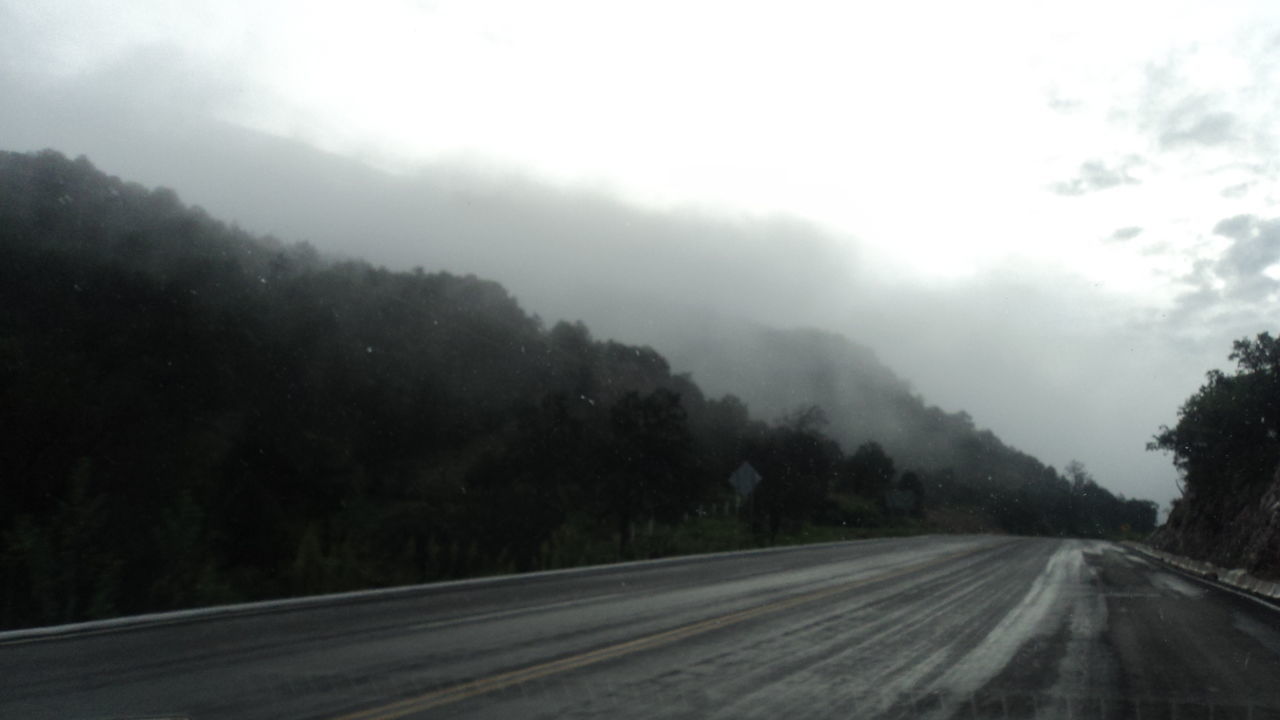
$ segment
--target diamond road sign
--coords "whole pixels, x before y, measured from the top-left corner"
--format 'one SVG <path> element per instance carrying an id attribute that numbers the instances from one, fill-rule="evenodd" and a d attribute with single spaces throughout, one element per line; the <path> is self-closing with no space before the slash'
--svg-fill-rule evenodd
<path id="1" fill-rule="evenodd" d="M 745 497 L 750 494 L 763 478 L 758 473 L 748 462 L 744 462 L 729 476 L 729 482 L 735 489 L 739 496 Z"/>

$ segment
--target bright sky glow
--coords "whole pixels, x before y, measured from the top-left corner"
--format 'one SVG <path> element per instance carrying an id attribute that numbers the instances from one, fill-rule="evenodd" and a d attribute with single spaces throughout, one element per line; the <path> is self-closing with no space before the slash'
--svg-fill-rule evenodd
<path id="1" fill-rule="evenodd" d="M 515 164 L 570 182 L 604 180 L 633 199 L 658 204 L 698 204 L 757 213 L 792 212 L 857 236 L 928 274 L 968 274 L 1012 253 L 1063 265 L 1128 291 L 1151 292 L 1158 282 L 1142 259 L 1101 245 L 1115 228 L 1166 219 L 1169 206 L 1187 210 L 1194 225 L 1166 241 L 1180 246 L 1224 214 L 1204 188 L 1205 161 L 1227 164 L 1239 158 L 1168 158 L 1157 183 L 1102 198 L 1062 198 L 1044 190 L 1069 178 L 1084 161 L 1148 154 L 1153 143 L 1140 126 L 1118 121 L 1156 63 L 1207 40 L 1210 47 L 1180 66 L 1191 86 L 1238 94 L 1252 78 L 1247 60 L 1230 55 L 1240 27 L 1221 28 L 1215 14 L 1187 12 L 1167 35 L 1151 33 L 1151 16 L 1179 14 L 1166 5 L 1120 18 L 1098 8 L 1067 17 L 1028 15 L 1019 4 L 974 8 L 895 6 L 893 13 L 850 15 L 846 4 L 722 5 L 655 4 L 631 14 L 597 2 L 519 9 L 466 4 L 424 13 L 398 4 L 375 22 L 340 11 L 314 14 L 271 66 L 271 91 L 307 116 L 328 119 L 319 131 L 334 144 L 370 148 L 394 161 L 462 153 Z M 1064 114 L 1049 104 L 1054 88 L 1075 88 L 1081 108 Z M 270 125 L 271 117 L 245 117 L 246 122 Z M 297 132 L 293 118 L 276 132 Z"/>
<path id="2" fill-rule="evenodd" d="M 603 185 L 635 202 L 757 214 L 784 213 L 811 219 L 878 248 L 896 262 L 931 276 L 966 276 L 1013 256 L 1071 269 L 1119 291 L 1168 302 L 1187 263 L 1153 258 L 1150 247 L 1187 252 L 1224 214 L 1273 210 L 1277 197 L 1271 151 L 1280 84 L 1272 58 L 1277 16 L 1264 5 L 1075 2 L 1052 11 L 1019 3 L 779 3 L 421 2 L 378 0 L 356 4 L 303 2 L 198 4 L 76 2 L 26 7 L 29 16 L 62 31 L 41 62 L 61 73 L 83 72 L 141 44 L 178 43 L 200 68 L 226 68 L 239 76 L 235 92 L 218 109 L 225 119 L 399 168 L 444 158 L 512 166 L 561 183 Z M 1197 122 L 1214 113 L 1232 113 L 1233 142 L 1169 143 L 1160 133 L 1197 130 Z M 1088 161 L 1133 179 L 1069 197 L 1051 190 L 1071 181 Z M 1109 242 L 1117 228 L 1144 229 L 1127 243 Z M 1245 198 L 1222 198 L 1223 187 L 1249 183 Z"/>

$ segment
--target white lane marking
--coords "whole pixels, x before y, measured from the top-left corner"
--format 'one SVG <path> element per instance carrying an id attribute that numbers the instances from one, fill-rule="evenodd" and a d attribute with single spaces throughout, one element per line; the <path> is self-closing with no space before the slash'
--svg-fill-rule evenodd
<path id="1" fill-rule="evenodd" d="M 1076 584 L 1068 590 L 1068 605 L 1061 609 L 1070 619 L 1064 652 L 1057 664 L 1053 683 L 1048 692 L 1049 696 L 1066 698 L 1088 696 L 1096 692 L 1116 671 L 1114 659 L 1106 652 L 1102 639 L 1108 629 L 1109 617 L 1107 594 L 1099 592 L 1100 580 L 1098 567 L 1091 562 L 1086 562 L 1080 575 L 1072 581 Z M 1095 544 L 1084 549 L 1084 556 L 1100 561 L 1104 555 L 1110 558 L 1124 555 L 1116 546 L 1108 544 Z"/>

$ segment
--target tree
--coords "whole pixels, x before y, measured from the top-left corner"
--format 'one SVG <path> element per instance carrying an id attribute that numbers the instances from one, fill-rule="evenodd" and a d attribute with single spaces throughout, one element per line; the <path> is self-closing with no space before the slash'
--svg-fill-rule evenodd
<path id="1" fill-rule="evenodd" d="M 1229 358 L 1238 364 L 1232 375 L 1214 369 L 1206 374 L 1206 382 L 1178 410 L 1178 422 L 1172 427 L 1162 426 L 1147 448 L 1172 453 L 1175 465 L 1185 478 L 1187 493 L 1226 493 L 1235 488 L 1265 481 L 1280 458 L 1280 342 L 1264 332 L 1251 339 L 1245 338 L 1234 342 Z"/>
<path id="2" fill-rule="evenodd" d="M 819 405 L 810 405 L 798 408 L 778 418 L 777 425 L 789 428 L 804 433 L 820 433 L 830 423 L 825 411 Z"/>
<path id="3" fill-rule="evenodd" d="M 1073 492 L 1078 495 L 1083 495 L 1088 493 L 1091 487 L 1096 486 L 1096 483 L 1091 475 L 1080 461 L 1076 460 L 1072 460 L 1064 467 L 1064 472 Z"/>
<path id="4" fill-rule="evenodd" d="M 755 490 L 752 503 L 753 525 L 762 520 L 771 540 L 786 526 L 794 526 L 818 516 L 827 500 L 842 454 L 838 444 L 806 423 L 771 428 L 760 433 L 748 443 L 748 459 L 764 478 Z"/>
<path id="5" fill-rule="evenodd" d="M 592 433 L 594 409 L 580 402 L 576 404 L 561 392 L 545 396 L 537 406 L 523 409 L 513 431 L 505 437 L 502 449 L 473 466 L 468 475 L 469 511 L 484 551 L 494 557 L 504 556 L 510 559 L 518 572 L 537 568 L 543 545 L 566 520 L 570 507 L 581 492 L 581 484 L 594 473 L 593 463 L 599 452 L 600 439 Z"/>
<path id="6" fill-rule="evenodd" d="M 618 535 L 620 557 L 629 557 L 633 524 L 645 515 L 664 521 L 675 521 L 695 505 L 707 488 L 692 481 L 690 470 L 694 463 L 693 441 L 679 394 L 660 388 L 647 395 L 632 391 L 623 395 L 609 411 L 610 439 L 602 475 L 603 509 L 613 517 Z"/>
<path id="7" fill-rule="evenodd" d="M 845 462 L 842 468 L 840 479 L 840 489 L 883 503 L 896 475 L 894 462 L 877 442 L 867 442 L 862 445 Z"/>
<path id="8" fill-rule="evenodd" d="M 909 512 L 911 516 L 919 518 L 924 517 L 925 488 L 923 482 L 915 472 L 908 471 L 903 474 L 899 482 L 899 489 L 911 495 L 911 507 Z"/>

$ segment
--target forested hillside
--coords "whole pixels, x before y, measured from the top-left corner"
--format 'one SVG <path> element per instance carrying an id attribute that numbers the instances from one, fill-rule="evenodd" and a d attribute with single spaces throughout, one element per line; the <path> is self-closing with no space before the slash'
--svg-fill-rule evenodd
<path id="1" fill-rule="evenodd" d="M 150 190 L 99 173 L 87 160 L 44 154 L 0 154 L 0 453 L 5 499 L 0 508 L 0 626 L 22 626 L 152 610 L 774 542 L 826 527 L 828 536 L 925 528 L 930 507 L 982 514 L 1007 531 L 1104 536 L 1155 522 L 1151 504 L 1115 498 L 1074 467 L 1070 480 L 971 427 L 957 435 L 974 460 L 949 467 L 924 464 L 934 440 L 919 428 L 845 447 L 828 435 L 827 416 L 844 421 L 800 394 L 790 413 L 771 425 L 754 419 L 736 397 L 710 398 L 652 349 L 596 340 L 582 324 L 543 325 L 494 282 L 426 271 L 400 272 L 321 257 L 307 247 L 249 235 L 183 205 L 169 189 Z M 725 480 L 746 460 L 764 479 L 743 502 Z M 968 421 L 939 414 L 942 425 Z"/>
<path id="2" fill-rule="evenodd" d="M 798 405 L 821 405 L 828 420 L 826 432 L 848 449 L 875 441 L 903 468 L 913 469 L 927 487 L 931 505 L 962 511 L 948 515 L 961 526 L 996 528 L 1027 534 L 1099 535 L 1125 524 L 1141 532 L 1152 528 L 1156 518 L 1153 504 L 1111 497 L 1080 463 L 1071 463 L 1061 472 L 1004 443 L 992 431 L 979 428 L 965 411 L 950 413 L 929 404 L 867 348 L 838 335 L 811 329 L 775 329 L 741 323 L 725 323 L 695 332 L 667 332 L 664 348 L 678 367 L 688 368 L 713 391 L 731 390 L 763 417 L 779 417 Z"/>
<path id="3" fill-rule="evenodd" d="M 951 470 L 957 477 L 987 481 L 996 488 L 1012 488 L 1047 474 L 1049 469 L 1033 457 L 1005 445 L 991 431 L 979 429 L 966 412 L 949 413 L 928 404 L 870 350 L 836 334 L 809 329 L 774 329 L 743 324 L 724 330 L 713 336 L 688 337 L 675 345 L 670 357 L 716 390 L 731 389 L 764 417 L 778 417 L 799 404 L 820 404 L 829 419 L 828 433 L 848 447 L 876 440 L 901 464 L 926 471 Z"/>

